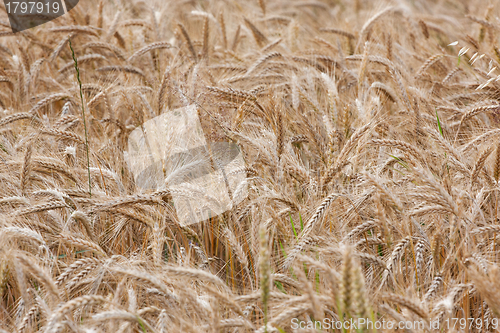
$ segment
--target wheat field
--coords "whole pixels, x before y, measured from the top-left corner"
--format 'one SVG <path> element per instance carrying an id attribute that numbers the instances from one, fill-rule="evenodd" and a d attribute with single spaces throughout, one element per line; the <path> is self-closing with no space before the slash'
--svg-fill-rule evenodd
<path id="1" fill-rule="evenodd" d="M 496 332 L 500 315 L 499 217 L 500 171 L 500 2 L 484 0 L 317 0 L 182 0 L 81 0 L 77 7 L 54 21 L 15 34 L 11 32 L 4 4 L 0 5 L 0 332 L 382 332 L 405 331 L 386 327 L 330 328 L 293 324 L 366 319 L 425 323 L 424 327 L 405 328 L 409 332 Z M 161 114 L 195 104 L 207 140 L 237 143 L 244 157 L 248 196 L 229 211 L 199 223 L 186 225 L 178 219 L 169 189 L 144 190 L 137 184 L 125 158 L 128 137 L 135 128 Z M 456 320 L 454 328 L 444 325 Z"/>

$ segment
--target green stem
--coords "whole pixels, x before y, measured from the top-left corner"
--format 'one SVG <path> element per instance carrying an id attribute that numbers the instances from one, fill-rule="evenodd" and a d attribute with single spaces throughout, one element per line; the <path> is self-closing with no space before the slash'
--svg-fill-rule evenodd
<path id="1" fill-rule="evenodd" d="M 82 115 L 84 127 L 85 135 L 85 141 L 87 160 L 88 177 L 89 185 L 89 195 L 91 198 L 91 185 L 90 164 L 89 153 L 88 134 L 87 130 L 84 103 L 82 88 L 82 83 L 80 79 L 80 74 L 77 60 L 73 47 L 72 48 L 71 38 L 69 38 L 69 46 L 71 50 L 74 63 L 74 65 L 76 72 L 77 80 L 79 85 L 79 89 L 81 101 L 82 109 Z"/>

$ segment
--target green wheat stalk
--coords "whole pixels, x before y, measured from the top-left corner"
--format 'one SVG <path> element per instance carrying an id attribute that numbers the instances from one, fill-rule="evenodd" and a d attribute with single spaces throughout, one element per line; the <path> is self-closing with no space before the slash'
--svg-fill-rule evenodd
<path id="1" fill-rule="evenodd" d="M 88 179 L 89 183 L 89 195 L 91 198 L 91 186 L 90 163 L 89 154 L 88 135 L 86 123 L 86 120 L 84 104 L 82 88 L 82 83 L 80 79 L 80 74 L 77 60 L 73 47 L 72 48 L 71 38 L 69 38 L 69 46 L 71 50 L 74 63 L 74 65 L 76 72 L 77 80 L 79 85 L 79 89 L 81 101 L 82 109 L 82 115 L 85 133 L 85 140 L 87 160 Z"/>

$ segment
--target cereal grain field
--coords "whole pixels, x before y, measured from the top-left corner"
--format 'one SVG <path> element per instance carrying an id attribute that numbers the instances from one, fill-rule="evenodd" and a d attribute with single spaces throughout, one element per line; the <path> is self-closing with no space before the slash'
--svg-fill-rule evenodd
<path id="1" fill-rule="evenodd" d="M 496 332 L 500 315 L 500 2 L 483 0 L 305 0 L 147 0 L 82 0 L 64 16 L 31 29 L 12 34 L 5 5 L 0 3 L 0 332 L 402 332 Z M 204 198 L 215 204 L 222 199 L 202 186 L 175 191 L 164 184 L 145 189 L 128 164 L 130 133 L 156 116 L 194 106 L 207 142 L 228 142 L 238 146 L 245 164 L 231 172 L 243 175 L 247 195 L 224 212 L 197 223 L 185 223 L 175 209 L 174 197 Z M 191 173 L 194 163 L 179 166 L 167 180 Z M 165 148 L 172 144 L 158 133 L 149 133 Z M 374 323 L 415 323 L 404 328 Z"/>

